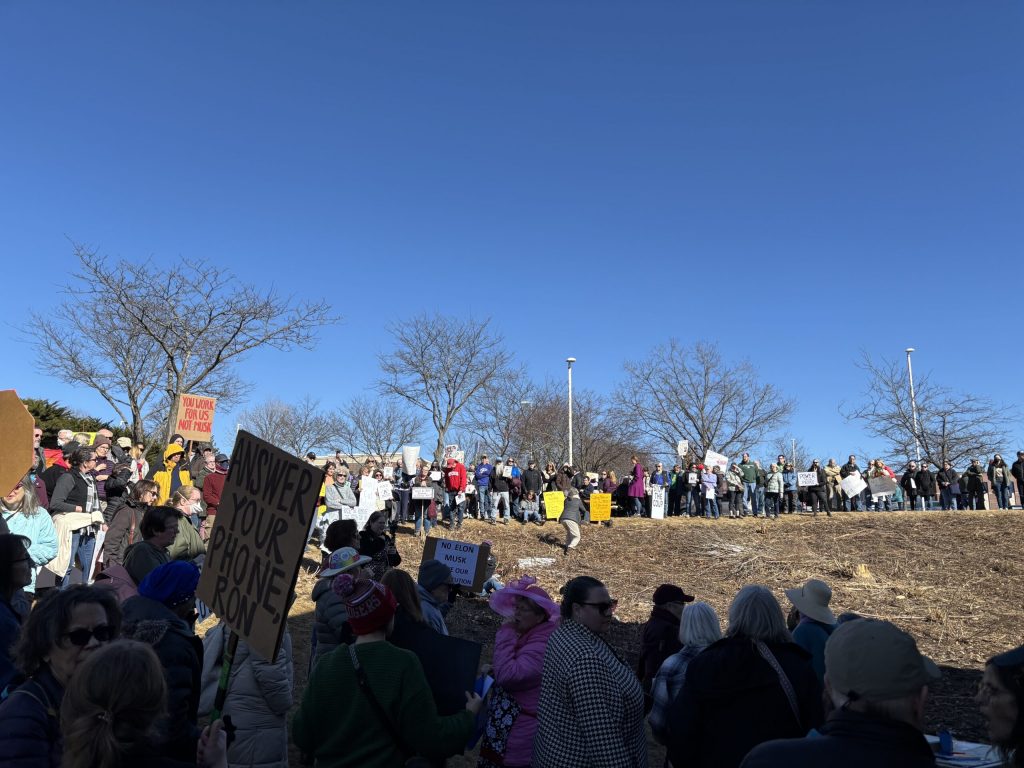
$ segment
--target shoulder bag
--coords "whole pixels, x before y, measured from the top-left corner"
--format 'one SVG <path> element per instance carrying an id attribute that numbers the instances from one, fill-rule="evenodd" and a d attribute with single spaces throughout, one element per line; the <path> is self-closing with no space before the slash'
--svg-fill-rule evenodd
<path id="1" fill-rule="evenodd" d="M 355 651 L 354 644 L 350 644 L 348 648 L 350 657 L 356 674 L 359 687 L 368 700 L 372 708 L 386 729 L 405 759 L 404 765 L 410 768 L 431 768 L 431 762 L 425 758 L 415 755 L 415 750 L 411 749 L 402 737 L 394 723 L 373 692 L 365 672 L 360 665 Z"/>
<path id="2" fill-rule="evenodd" d="M 783 669 L 781 665 L 766 644 L 762 641 L 757 641 L 756 646 L 759 653 L 764 659 L 773 669 L 779 678 L 779 682 L 788 701 L 792 713 L 799 727 L 803 728 L 796 694 L 791 682 Z"/>

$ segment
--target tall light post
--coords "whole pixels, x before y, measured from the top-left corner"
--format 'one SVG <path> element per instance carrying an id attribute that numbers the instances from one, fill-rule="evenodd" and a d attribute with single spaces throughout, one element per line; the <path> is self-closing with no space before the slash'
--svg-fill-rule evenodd
<path id="1" fill-rule="evenodd" d="M 905 350 L 907 357 L 907 363 L 912 412 L 914 438 L 917 461 L 919 465 L 921 460 L 920 446 L 918 438 L 918 423 L 916 407 L 916 400 L 913 379 L 911 359 L 911 355 L 916 349 L 909 347 Z"/>
<path id="2" fill-rule="evenodd" d="M 568 455 L 569 466 L 573 466 L 573 422 L 572 399 L 572 365 L 577 360 L 573 357 L 568 357 L 566 360 L 568 367 Z"/>
<path id="3" fill-rule="evenodd" d="M 527 458 L 527 462 L 531 459 L 536 459 L 536 452 L 533 444 L 532 433 L 530 429 L 530 419 L 528 414 L 525 421 L 527 421 L 526 430 L 530 435 L 530 440 L 529 455 Z M 534 401 L 527 399 L 519 401 L 519 405 L 522 407 L 532 406 Z"/>

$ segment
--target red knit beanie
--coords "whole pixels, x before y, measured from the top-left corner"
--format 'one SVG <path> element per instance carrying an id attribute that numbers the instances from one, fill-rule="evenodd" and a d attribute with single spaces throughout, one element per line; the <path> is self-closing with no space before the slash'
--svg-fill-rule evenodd
<path id="1" fill-rule="evenodd" d="M 345 602 L 348 613 L 348 620 L 354 634 L 365 635 L 385 628 L 396 612 L 396 601 L 390 589 L 375 581 L 364 579 L 355 580 L 349 573 L 342 573 L 335 577 L 332 586 L 333 591 Z"/>

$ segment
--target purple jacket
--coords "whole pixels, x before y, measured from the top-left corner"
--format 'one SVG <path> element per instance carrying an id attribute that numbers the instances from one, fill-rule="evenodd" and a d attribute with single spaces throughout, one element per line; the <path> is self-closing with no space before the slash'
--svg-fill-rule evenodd
<path id="1" fill-rule="evenodd" d="M 520 636 L 510 624 L 502 624 L 496 635 L 493 656 L 493 674 L 495 681 L 513 696 L 522 710 L 509 733 L 505 754 L 505 763 L 511 765 L 531 765 L 533 750 L 533 744 L 538 726 L 537 709 L 540 696 L 544 657 L 549 637 L 558 626 L 558 620 L 550 620 L 539 624 Z"/>
<path id="2" fill-rule="evenodd" d="M 643 498 L 645 494 L 643 476 L 644 470 L 641 464 L 637 463 L 632 470 L 633 479 L 629 485 L 628 496 Z"/>

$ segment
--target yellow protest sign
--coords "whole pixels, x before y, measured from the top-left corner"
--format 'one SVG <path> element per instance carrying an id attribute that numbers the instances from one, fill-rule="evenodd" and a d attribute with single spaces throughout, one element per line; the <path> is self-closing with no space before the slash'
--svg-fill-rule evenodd
<path id="1" fill-rule="evenodd" d="M 611 494 L 605 493 L 598 493 L 590 495 L 590 520 L 593 522 L 598 522 L 610 520 L 611 516 Z"/>
<path id="2" fill-rule="evenodd" d="M 564 508 L 565 496 L 562 491 L 552 491 L 543 493 L 543 498 L 545 503 L 546 513 L 546 518 L 557 520 L 561 515 Z"/>

